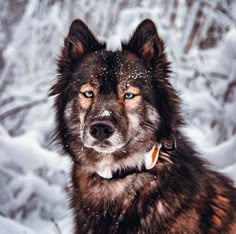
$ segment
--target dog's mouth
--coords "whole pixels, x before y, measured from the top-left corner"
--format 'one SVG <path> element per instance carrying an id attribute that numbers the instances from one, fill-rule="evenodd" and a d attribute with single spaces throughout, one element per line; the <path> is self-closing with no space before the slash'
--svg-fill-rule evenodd
<path id="1" fill-rule="evenodd" d="M 109 154 L 113 153 L 122 149 L 125 149 L 131 142 L 133 138 L 132 137 L 126 142 L 120 142 L 116 144 L 113 143 L 108 140 L 102 141 L 104 142 L 94 141 L 91 145 L 85 144 L 87 143 L 83 144 L 88 148 L 91 148 L 99 153 Z"/>
<path id="2" fill-rule="evenodd" d="M 109 146 L 105 144 L 97 144 L 99 145 L 95 145 L 90 148 L 92 148 L 99 153 L 109 154 L 113 153 L 118 150 L 124 147 L 123 146 L 123 145 L 114 146 L 110 145 Z"/>
<path id="3" fill-rule="evenodd" d="M 108 180 L 114 179 L 118 179 L 123 178 L 132 174 L 137 173 L 135 174 L 145 172 L 155 167 L 156 163 L 157 163 L 160 151 L 162 145 L 161 144 L 157 144 L 153 146 L 151 150 L 142 155 L 141 155 L 143 163 L 141 167 L 128 167 L 116 170 L 117 171 L 112 171 L 111 167 L 109 166 L 105 166 L 101 168 L 99 168 L 96 172 L 97 175 L 104 179 L 110 179 Z"/>

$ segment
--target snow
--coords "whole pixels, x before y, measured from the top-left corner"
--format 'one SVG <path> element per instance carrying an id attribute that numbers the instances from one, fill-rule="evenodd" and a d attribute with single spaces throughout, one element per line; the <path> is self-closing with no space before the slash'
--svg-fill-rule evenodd
<path id="1" fill-rule="evenodd" d="M 12 233 L 17 234 L 36 234 L 35 232 L 24 226 L 9 219 L 5 218 L 1 216 L 0 217 L 0 222 L 1 230 L 1 234 L 8 234 Z"/>
<path id="2" fill-rule="evenodd" d="M 1 151 L 0 164 L 0 187 L 2 188 L 0 196 L 0 208 L 2 213 L 6 215 L 13 215 L 17 220 L 27 224 L 27 226 L 37 230 L 39 221 L 33 222 L 36 220 L 40 220 L 40 216 L 42 216 L 45 224 L 44 225 L 49 232 L 50 230 L 48 222 L 52 219 L 59 221 L 66 218 L 66 210 L 68 210 L 68 198 L 64 191 L 67 183 L 69 184 L 67 172 L 68 173 L 70 169 L 70 162 L 67 157 L 62 158 L 57 153 L 40 146 L 36 132 L 30 132 L 16 137 L 11 137 L 5 133 L 5 137 L 0 138 L 0 147 Z M 51 230 L 54 226 L 52 224 Z"/>
<path id="3" fill-rule="evenodd" d="M 0 192 L 0 234 L 20 233 L 25 234 L 37 233 L 62 234 L 72 233 L 72 214 L 69 208 L 70 174 L 71 162 L 68 156 L 63 155 L 59 145 L 51 143 L 55 125 L 53 107 L 53 99 L 47 97 L 50 88 L 56 76 L 56 59 L 73 17 L 79 17 L 86 22 L 99 39 L 108 41 L 108 49 L 114 50 L 121 48 L 120 40 L 127 40 L 140 21 L 145 18 L 151 18 L 157 25 L 159 33 L 165 41 L 173 72 L 170 79 L 182 99 L 182 110 L 188 125 L 183 131 L 192 141 L 204 159 L 208 160 L 212 168 L 227 175 L 236 181 L 236 81 L 236 35 L 235 20 L 236 2 L 232 1 L 230 6 L 219 0 L 201 6 L 199 2 L 194 3 L 189 9 L 184 0 L 178 0 L 179 4 L 176 9 L 173 1 L 160 0 L 154 1 L 150 0 L 114 1 L 109 0 L 93 1 L 38 1 L 16 1 L 16 9 L 11 7 L 10 1 L 0 1 L 1 14 L 0 19 Z M 203 39 L 212 40 L 207 38 L 209 27 L 216 23 L 220 29 L 210 35 L 217 39 L 211 47 L 201 50 L 199 45 Z M 201 28 L 191 42 L 190 38 L 199 6 L 208 17 L 199 20 Z M 106 117 L 113 113 L 105 109 L 99 114 Z M 216 9 L 219 2 L 225 10 Z M 186 54 L 186 49 L 188 44 L 192 44 Z M 175 20 L 170 18 L 175 14 Z"/>
<path id="4" fill-rule="evenodd" d="M 213 163 L 220 168 L 226 168 L 233 165 L 236 161 L 236 153 L 235 155 L 236 149 L 236 136 L 233 137 L 227 141 L 212 148 L 207 150 L 207 155 L 211 162 Z M 235 171 L 235 176 L 236 174 L 236 169 Z"/>
<path id="5" fill-rule="evenodd" d="M 111 115 L 112 113 L 112 112 L 108 110 L 104 110 L 100 115 L 102 117 L 107 117 Z"/>

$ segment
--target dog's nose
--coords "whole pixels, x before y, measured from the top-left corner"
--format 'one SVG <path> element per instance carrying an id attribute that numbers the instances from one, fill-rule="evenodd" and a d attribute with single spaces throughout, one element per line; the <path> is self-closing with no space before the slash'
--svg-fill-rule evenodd
<path id="1" fill-rule="evenodd" d="M 90 130 L 90 134 L 95 138 L 101 141 L 110 137 L 114 132 L 114 126 L 110 123 L 106 121 L 106 122 L 100 121 L 102 122 L 97 122 L 91 125 Z"/>

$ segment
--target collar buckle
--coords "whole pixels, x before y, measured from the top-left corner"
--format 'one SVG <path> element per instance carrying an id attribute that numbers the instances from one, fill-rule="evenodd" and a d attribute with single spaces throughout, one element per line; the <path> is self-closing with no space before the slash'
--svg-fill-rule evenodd
<path id="1" fill-rule="evenodd" d="M 177 149 L 177 145 L 176 138 L 173 136 L 171 136 L 170 139 L 162 143 L 162 151 L 166 152 L 170 152 L 175 150 Z"/>

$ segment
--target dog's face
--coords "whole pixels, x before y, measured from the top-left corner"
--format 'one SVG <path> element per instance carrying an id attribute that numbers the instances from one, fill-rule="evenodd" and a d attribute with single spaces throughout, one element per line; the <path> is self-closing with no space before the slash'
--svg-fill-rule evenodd
<path id="1" fill-rule="evenodd" d="M 122 43 L 122 50 L 113 52 L 105 50 L 105 44 L 98 42 L 84 23 L 77 19 L 72 24 L 68 36 L 65 40 L 65 45 L 58 63 L 59 67 L 59 79 L 52 89 L 52 94 L 58 94 L 56 101 L 58 128 L 60 136 L 63 141 L 64 147 L 76 161 L 80 156 L 83 162 L 99 161 L 112 155 L 112 162 L 129 157 L 134 154 L 147 151 L 157 142 L 167 139 L 178 124 L 178 100 L 167 79 L 169 70 L 163 43 L 157 33 L 155 26 L 150 20 L 146 20 L 141 23 L 128 43 Z M 85 150 L 86 156 L 81 156 Z"/>
<path id="2" fill-rule="evenodd" d="M 86 56 L 78 66 L 75 71 L 72 78 L 74 81 L 74 96 L 70 102 L 66 106 L 64 113 L 70 133 L 77 136 L 85 147 L 90 148 L 100 153 L 113 153 L 122 150 L 126 147 L 134 146 L 155 139 L 155 132 L 158 127 L 159 121 L 159 114 L 152 101 L 154 94 L 152 88 L 152 74 L 135 56 L 128 52 L 112 52 L 102 51 Z M 70 120 L 74 120 L 74 124 L 71 124 Z"/>

